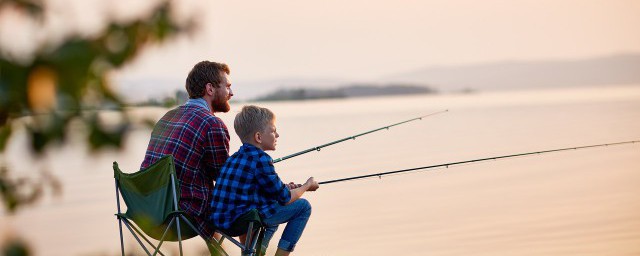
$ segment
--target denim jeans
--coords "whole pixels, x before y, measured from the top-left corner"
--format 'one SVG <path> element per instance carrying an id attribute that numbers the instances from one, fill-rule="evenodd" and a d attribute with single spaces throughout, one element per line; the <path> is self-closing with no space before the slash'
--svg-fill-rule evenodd
<path id="1" fill-rule="evenodd" d="M 266 227 L 265 235 L 262 244 L 263 248 L 266 248 L 277 229 L 279 224 L 287 223 L 277 247 L 290 252 L 294 250 L 295 246 L 302 234 L 311 213 L 311 204 L 305 199 L 301 198 L 288 205 L 279 206 L 274 214 L 268 218 L 262 220 Z"/>

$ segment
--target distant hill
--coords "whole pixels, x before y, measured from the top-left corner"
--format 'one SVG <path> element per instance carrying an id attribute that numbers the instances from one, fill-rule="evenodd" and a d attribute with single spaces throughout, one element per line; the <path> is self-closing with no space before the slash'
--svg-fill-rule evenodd
<path id="1" fill-rule="evenodd" d="M 442 67 L 435 67 L 384 77 L 383 81 L 406 83 L 428 83 L 437 90 L 447 92 L 467 90 L 491 90 L 560 87 L 566 87 L 621 84 L 640 84 L 640 54 L 628 54 L 597 58 L 578 60 L 546 61 L 514 61 L 462 66 Z"/>
<path id="2" fill-rule="evenodd" d="M 389 95 L 422 94 L 427 93 L 434 93 L 435 91 L 428 87 L 415 85 L 399 84 L 390 84 L 382 86 L 363 84 L 356 84 L 347 86 L 330 89 L 308 88 L 282 88 L 254 99 L 256 101 L 270 101 L 293 100 L 327 99 L 330 98 L 342 98 L 363 97 Z"/>
<path id="3" fill-rule="evenodd" d="M 339 78 L 295 78 L 252 81 L 243 81 L 239 78 L 234 80 L 234 100 L 258 99 L 263 100 L 280 100 L 355 97 L 378 95 L 388 95 L 441 92 L 467 92 L 493 90 L 588 86 L 635 84 L 640 85 L 640 54 L 623 54 L 612 56 L 575 60 L 513 61 L 456 66 L 431 67 L 398 74 L 380 77 L 372 77 L 366 80 L 379 82 L 384 85 L 356 84 L 351 80 Z M 121 79 L 117 84 L 129 102 L 162 101 L 168 97 L 173 97 L 175 90 L 184 90 L 184 78 L 150 78 L 148 79 Z"/>

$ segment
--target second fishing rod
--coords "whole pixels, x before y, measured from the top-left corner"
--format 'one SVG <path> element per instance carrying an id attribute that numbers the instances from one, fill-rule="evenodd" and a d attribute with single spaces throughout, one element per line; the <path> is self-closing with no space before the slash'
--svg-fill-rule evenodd
<path id="1" fill-rule="evenodd" d="M 305 154 L 310 152 L 319 151 L 323 148 L 340 143 L 346 141 L 350 140 L 354 140 L 358 137 L 373 133 L 379 131 L 383 130 L 387 130 L 392 127 L 407 123 L 418 120 L 422 120 L 424 118 L 435 115 L 443 113 L 448 112 L 448 110 L 444 110 L 432 113 L 407 120 L 382 127 L 365 132 L 355 135 L 346 137 L 338 140 L 314 147 L 295 153 L 279 158 L 273 160 L 274 164 L 291 158 Z"/>
<path id="2" fill-rule="evenodd" d="M 592 145 L 571 147 L 538 151 L 513 154 L 507 155 L 488 157 L 484 158 L 460 161 L 434 165 L 411 168 L 399 170 L 375 173 L 332 180 L 319 182 L 320 185 L 341 182 L 363 179 L 376 177 L 380 178 L 389 175 L 393 175 L 426 170 L 442 168 L 448 168 L 452 166 L 475 163 L 500 160 L 509 158 L 530 156 L 535 155 L 540 155 L 550 153 L 573 150 L 577 150 L 602 147 L 615 146 L 619 145 L 640 143 L 640 140 L 629 141 Z"/>

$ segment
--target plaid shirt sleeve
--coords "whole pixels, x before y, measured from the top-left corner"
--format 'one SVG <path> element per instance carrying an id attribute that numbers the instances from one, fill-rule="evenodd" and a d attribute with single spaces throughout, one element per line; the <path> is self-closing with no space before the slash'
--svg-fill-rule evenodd
<path id="1" fill-rule="evenodd" d="M 255 172 L 255 176 L 258 183 L 260 189 L 267 198 L 274 200 L 283 205 L 289 202 L 291 196 L 289 190 L 281 180 L 275 171 L 272 160 L 268 155 L 264 154 L 259 159 L 256 164 Z"/>
<path id="2" fill-rule="evenodd" d="M 205 175 L 212 180 L 215 180 L 218 176 L 220 170 L 228 157 L 230 137 L 227 128 L 224 123 L 220 122 L 212 125 L 211 129 L 208 129 L 206 135 L 204 149 L 204 156 Z"/>

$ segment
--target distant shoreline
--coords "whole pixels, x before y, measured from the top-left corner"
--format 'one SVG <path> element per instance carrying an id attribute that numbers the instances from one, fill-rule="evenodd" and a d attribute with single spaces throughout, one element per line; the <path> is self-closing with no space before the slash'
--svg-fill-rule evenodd
<path id="1" fill-rule="evenodd" d="M 355 84 L 331 89 L 324 89 L 312 87 L 284 88 L 279 88 L 274 91 L 250 100 L 258 102 L 265 101 L 283 101 L 306 100 L 330 99 L 369 97 L 381 96 L 400 95 L 429 94 L 437 93 L 437 91 L 429 87 L 420 85 L 402 84 L 373 85 L 367 84 Z"/>

